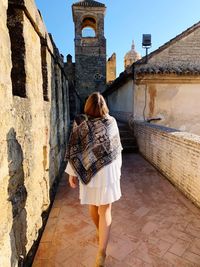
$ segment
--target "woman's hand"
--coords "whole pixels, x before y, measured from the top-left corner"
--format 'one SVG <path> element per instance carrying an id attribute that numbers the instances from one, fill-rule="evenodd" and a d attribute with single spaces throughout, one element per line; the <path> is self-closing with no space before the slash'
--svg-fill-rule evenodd
<path id="1" fill-rule="evenodd" d="M 69 183 L 71 188 L 76 188 L 78 183 L 78 180 L 76 176 L 69 175 Z"/>

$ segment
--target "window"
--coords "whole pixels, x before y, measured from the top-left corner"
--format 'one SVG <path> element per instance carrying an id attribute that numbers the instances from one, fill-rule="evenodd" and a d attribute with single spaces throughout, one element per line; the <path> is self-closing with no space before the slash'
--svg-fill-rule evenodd
<path id="1" fill-rule="evenodd" d="M 82 37 L 95 37 L 96 35 L 96 20 L 94 18 L 90 17 L 85 17 L 82 22 Z"/>
<path id="2" fill-rule="evenodd" d="M 43 86 L 43 97 L 44 101 L 49 101 L 48 94 L 48 76 L 47 59 L 47 48 L 46 39 L 42 39 L 41 37 L 41 64 L 42 70 Z"/>
<path id="3" fill-rule="evenodd" d="M 11 45 L 12 57 L 12 68 L 11 72 L 12 88 L 12 92 L 14 96 L 18 96 L 24 98 L 26 97 L 26 82 L 25 61 L 25 42 L 23 34 L 23 11 L 19 9 L 15 9 L 12 5 L 9 4 L 7 12 L 7 26 L 8 26 Z"/>
<path id="4" fill-rule="evenodd" d="M 96 34 L 93 28 L 89 27 L 85 27 L 84 29 L 83 27 L 82 33 L 82 37 L 95 37 L 96 35 Z"/>
<path id="5" fill-rule="evenodd" d="M 103 77 L 103 75 L 99 73 L 96 73 L 94 76 L 94 80 L 97 81 L 102 81 Z"/>

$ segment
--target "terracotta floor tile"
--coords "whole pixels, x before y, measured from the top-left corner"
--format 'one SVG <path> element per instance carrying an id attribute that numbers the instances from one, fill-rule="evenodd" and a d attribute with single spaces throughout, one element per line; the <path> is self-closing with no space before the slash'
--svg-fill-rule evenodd
<path id="1" fill-rule="evenodd" d="M 76 254 L 77 250 L 74 246 L 70 246 L 64 249 L 62 249 L 56 250 L 58 249 L 53 249 L 51 253 L 50 252 L 50 256 L 49 260 L 51 260 L 51 262 L 56 263 L 62 265 L 62 263 L 63 263 L 69 260 L 74 260 L 76 262 L 76 260 L 72 257 Z"/>
<path id="2" fill-rule="evenodd" d="M 200 230 L 199 219 L 200 221 L 200 216 L 195 216 L 194 219 L 189 223 L 194 227 L 195 227 Z"/>
<path id="3" fill-rule="evenodd" d="M 123 261 L 123 262 L 117 260 L 111 256 L 108 256 L 106 259 L 105 263 L 105 267 L 130 267 L 132 266 L 128 264 Z M 92 265 L 91 267 L 93 267 Z M 136 265 L 135 267 L 137 267 Z"/>
<path id="4" fill-rule="evenodd" d="M 55 199 L 53 204 L 52 207 L 53 208 L 61 208 L 63 204 L 63 201 L 61 200 L 57 200 Z"/>
<path id="5" fill-rule="evenodd" d="M 125 240 L 121 239 L 118 238 L 119 242 L 117 244 L 113 245 L 112 242 L 109 242 L 107 252 L 108 255 L 110 255 L 116 259 L 120 261 L 121 261 L 130 253 L 135 249 L 136 249 L 137 246 L 138 245 L 129 240 Z"/>
<path id="6" fill-rule="evenodd" d="M 172 235 L 178 238 L 189 242 L 189 243 L 193 242 L 194 238 L 194 236 L 184 232 L 177 230 L 175 228 L 173 229 L 172 230 Z"/>
<path id="7" fill-rule="evenodd" d="M 191 262 L 196 264 L 196 266 L 200 266 L 200 256 L 191 252 L 187 251 L 186 251 L 182 257 L 185 259 L 186 259 Z"/>
<path id="8" fill-rule="evenodd" d="M 49 259 L 50 255 L 50 250 L 52 243 L 50 242 L 41 242 L 39 245 L 35 258 L 37 260 L 45 260 Z"/>
<path id="9" fill-rule="evenodd" d="M 59 251 L 63 251 L 65 252 L 71 245 L 71 243 L 60 236 L 59 238 L 55 237 L 52 243 L 50 248 L 49 249 L 49 254 L 48 252 L 49 258 L 50 259 L 54 259 L 55 256 L 61 252 Z"/>
<path id="10" fill-rule="evenodd" d="M 51 210 L 51 212 L 49 216 L 49 218 L 56 218 L 60 215 L 59 214 L 61 208 L 57 207 L 53 207 Z"/>
<path id="11" fill-rule="evenodd" d="M 55 232 L 55 230 L 57 226 L 57 218 L 50 218 L 50 216 L 45 227 L 41 240 L 41 242 L 51 242 L 53 238 L 53 236 Z"/>
<path id="12" fill-rule="evenodd" d="M 122 199 L 113 204 L 112 210 L 113 223 L 112 221 L 111 235 L 108 246 L 107 254 L 106 267 L 200 267 L 200 211 L 187 199 L 166 179 L 146 161 L 139 154 L 123 154 L 123 162 L 121 183 L 122 191 Z M 98 245 L 96 238 L 95 228 L 89 216 L 87 205 L 82 206 L 79 204 L 78 193 L 78 189 L 74 190 L 70 189 L 65 176 L 63 176 L 44 232 L 34 262 L 33 267 L 93 267 Z"/>
<path id="13" fill-rule="evenodd" d="M 149 255 L 150 254 L 157 256 L 161 258 L 167 251 L 171 246 L 171 244 L 169 242 L 161 240 L 162 239 L 158 240 L 153 240 L 149 239 L 146 243 L 149 251 Z"/>
<path id="14" fill-rule="evenodd" d="M 93 225 L 92 229 L 93 230 L 89 232 L 86 234 L 88 235 L 83 238 L 89 243 L 93 243 L 91 244 L 96 245 L 98 244 L 98 240 L 97 236 L 96 227 L 95 229 Z"/>
<path id="15" fill-rule="evenodd" d="M 83 267 L 85 266 L 80 263 L 77 263 L 72 260 L 71 260 L 69 261 L 68 261 L 63 264 L 62 263 L 62 267 Z"/>
<path id="16" fill-rule="evenodd" d="M 42 264 L 42 260 L 35 260 L 33 264 L 32 263 L 32 267 L 42 267 L 43 265 Z"/>
<path id="17" fill-rule="evenodd" d="M 151 222 L 147 222 L 142 229 L 142 232 L 146 234 L 150 234 L 155 231 L 158 227 L 158 225 L 150 221 Z"/>
<path id="18" fill-rule="evenodd" d="M 190 245 L 191 244 L 187 241 L 181 240 L 182 239 L 177 239 L 177 240 L 169 250 L 169 252 L 170 252 L 179 256 L 182 256 L 183 254 L 187 249 Z"/>
<path id="19" fill-rule="evenodd" d="M 156 267 L 175 267 L 175 265 L 171 263 L 170 262 L 163 259 L 157 258 L 153 258 L 153 265 L 151 266 Z"/>
<path id="20" fill-rule="evenodd" d="M 195 238 L 193 243 L 191 243 L 190 248 L 188 250 L 191 252 L 196 254 L 200 256 L 200 239 L 196 238 Z"/>
<path id="21" fill-rule="evenodd" d="M 155 237 L 160 238 L 160 239 L 172 244 L 176 242 L 177 239 L 178 238 L 173 235 L 172 234 L 170 231 L 163 230 L 159 230 L 161 231 L 157 231 L 155 234 Z"/>
<path id="22" fill-rule="evenodd" d="M 146 207 L 141 207 L 133 213 L 135 214 L 135 215 L 139 217 L 143 217 L 144 216 L 150 211 L 150 209 Z"/>
<path id="23" fill-rule="evenodd" d="M 91 256 L 82 261 L 82 266 L 87 267 L 94 267 L 95 261 L 95 255 L 91 255 Z"/>
<path id="24" fill-rule="evenodd" d="M 81 244 L 80 242 L 76 248 L 76 253 L 75 253 L 73 258 L 75 258 L 75 260 L 82 263 L 83 262 L 89 258 L 92 257 L 95 259 L 96 255 L 98 250 L 97 247 L 96 247 L 89 243 L 85 242 L 84 242 Z"/>
<path id="25" fill-rule="evenodd" d="M 200 228 L 196 226 L 195 226 L 191 223 L 189 224 L 188 225 L 185 231 L 185 232 L 195 237 L 200 238 Z"/>
<path id="26" fill-rule="evenodd" d="M 168 252 L 164 255 L 164 257 L 163 258 L 170 262 L 172 264 L 174 265 L 172 266 L 179 267 L 198 267 L 196 266 L 189 261 L 182 258 L 172 253 Z"/>
<path id="27" fill-rule="evenodd" d="M 175 224 L 174 227 L 174 229 L 179 230 L 179 231 L 184 232 L 188 225 L 188 222 L 183 220 L 181 217 Z"/>
<path id="28" fill-rule="evenodd" d="M 141 267 L 139 266 L 154 267 L 174 267 L 174 265 L 173 265 L 169 262 L 168 261 L 158 257 L 151 255 L 151 259 L 152 263 L 151 264 L 146 262 L 141 259 L 137 258 L 137 254 L 134 252 L 130 254 L 123 260 L 131 266 L 136 267 L 134 266 Z"/>
<path id="29" fill-rule="evenodd" d="M 138 247 L 135 252 L 136 257 L 137 257 L 147 263 L 152 264 L 153 264 L 153 258 L 151 253 L 150 255 L 150 250 L 148 245 L 147 242 L 142 242 Z"/>
<path id="30" fill-rule="evenodd" d="M 126 263 L 131 266 L 135 266 L 139 267 L 148 266 L 150 267 L 154 265 L 146 263 L 141 259 L 137 258 L 136 257 L 135 252 L 133 252 L 127 256 L 124 260 L 123 262 Z"/>
<path id="31" fill-rule="evenodd" d="M 31 266 L 34 267 L 64 267 L 62 266 L 61 265 L 61 264 L 54 262 L 53 262 L 49 260 L 38 260 L 40 261 L 35 261 L 33 265 Z"/>
<path id="32" fill-rule="evenodd" d="M 41 241 L 42 242 L 50 242 L 54 239 L 53 238 L 55 231 L 55 227 L 51 228 L 53 229 L 45 229 L 42 236 Z"/>

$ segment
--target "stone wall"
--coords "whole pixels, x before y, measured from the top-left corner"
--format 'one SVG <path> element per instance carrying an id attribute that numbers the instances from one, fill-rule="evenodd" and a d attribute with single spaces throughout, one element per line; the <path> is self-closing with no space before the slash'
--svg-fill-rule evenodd
<path id="1" fill-rule="evenodd" d="M 109 83 L 110 83 L 116 79 L 116 53 L 113 53 L 109 59 L 107 60 L 106 69 L 106 82 Z"/>
<path id="2" fill-rule="evenodd" d="M 88 96 L 95 91 L 101 92 L 105 90 L 106 80 L 106 40 L 101 42 L 101 46 L 99 45 L 100 41 L 96 38 L 84 38 L 84 44 L 80 40 L 79 44 L 77 40 L 75 50 L 76 55 L 75 62 L 75 73 L 76 85 L 75 87 L 81 98 L 83 103 Z"/>
<path id="3" fill-rule="evenodd" d="M 106 40 L 104 36 L 104 16 L 106 7 L 102 4 L 97 4 L 99 3 L 93 5 L 93 0 L 85 3 L 84 1 L 79 4 L 73 4 L 72 7 L 73 17 L 75 29 L 75 79 L 76 81 L 75 88 L 80 96 L 82 109 L 83 108 L 85 101 L 88 96 L 95 91 L 101 92 L 105 90 L 106 84 Z M 82 30 L 86 27 L 91 27 L 95 32 L 95 36 L 82 36 Z"/>
<path id="4" fill-rule="evenodd" d="M 0 267 L 29 266 L 29 252 L 33 247 L 42 227 L 44 215 L 49 208 L 55 186 L 62 168 L 63 157 L 65 152 L 69 121 L 68 116 L 68 94 L 67 81 L 63 69 L 63 63 L 58 51 L 48 34 L 41 17 L 33 0 L 24 0 L 20 1 L 14 0 L 1 0 L 0 5 L 1 20 L 0 27 L 0 34 L 1 38 L 0 47 L 0 144 L 0 230 Z"/>
<path id="5" fill-rule="evenodd" d="M 133 125 L 134 133 L 136 137 L 139 148 L 140 153 L 152 164 L 166 177 L 178 188 L 190 199 L 199 207 L 200 207 L 200 137 L 196 135 L 184 132 L 178 131 L 174 129 L 151 124 L 137 121 L 135 121 Z"/>
<path id="6" fill-rule="evenodd" d="M 111 90 L 108 89 L 104 94 L 106 96 L 110 110 L 113 114 L 115 113 L 117 118 L 124 121 L 124 119 L 128 121 L 127 112 L 134 117 L 135 120 L 153 120 L 157 124 L 172 128 L 174 128 L 195 134 L 200 135 L 200 125 L 199 118 L 200 114 L 199 105 L 200 92 L 199 88 L 200 84 L 200 75 L 176 75 L 166 74 L 164 75 L 145 75 L 142 77 L 136 77 L 136 79 L 127 79 L 120 84 L 119 87 L 114 88 L 114 85 L 111 84 Z"/>
<path id="7" fill-rule="evenodd" d="M 128 83 L 123 84 L 118 90 L 114 90 L 112 94 L 105 95 L 105 96 L 107 100 L 108 106 L 111 114 L 115 116 L 117 119 L 121 121 L 128 122 L 133 111 L 133 82 L 134 81 L 130 80 L 126 82 Z"/>
<path id="8" fill-rule="evenodd" d="M 81 99 L 79 94 L 78 93 L 75 88 L 75 63 L 72 62 L 72 57 L 69 53 L 67 56 L 67 61 L 64 65 L 64 69 L 68 82 L 69 98 L 70 108 L 69 113 L 70 111 L 70 120 L 73 120 L 78 113 L 79 115 L 80 111 Z"/>
<path id="9" fill-rule="evenodd" d="M 132 113 L 135 120 L 143 120 L 147 121 L 152 120 L 157 124 L 200 135 L 200 124 L 199 119 L 200 113 L 199 108 L 200 89 L 199 91 L 200 81 L 200 45 L 199 41 L 200 37 L 200 22 L 194 25 L 159 48 L 148 55 L 148 61 L 145 57 L 140 61 L 138 61 L 130 67 L 131 75 L 127 73 L 128 69 L 121 74 L 107 89 L 104 93 L 107 97 L 110 104 L 110 109 L 115 112 L 127 112 L 127 106 L 133 105 Z M 133 97 L 127 98 L 127 104 L 124 100 L 123 95 L 128 92 L 132 91 Z M 133 86 L 129 80 L 132 79 Z M 122 109 L 118 110 L 121 104 Z"/>
<path id="10" fill-rule="evenodd" d="M 135 120 L 139 120 L 143 119 L 148 120 L 160 119 L 157 123 L 165 126 L 200 135 L 200 124 L 199 119 L 200 113 L 198 108 L 199 104 L 200 90 L 199 92 L 200 78 L 200 71 L 199 67 L 200 63 L 200 59 L 199 55 L 200 51 L 200 46 L 199 42 L 200 34 L 200 23 L 198 22 L 179 35 L 174 38 L 153 52 L 149 54 L 148 61 L 144 64 L 135 64 L 135 82 L 136 84 L 134 94 L 134 116 Z"/>
<path id="11" fill-rule="evenodd" d="M 138 81 L 135 87 L 134 92 L 134 118 L 137 120 L 154 120 L 159 119 L 156 123 L 167 127 L 174 128 L 184 131 L 200 135 L 200 123 L 199 118 L 200 114 L 199 105 L 200 92 L 199 88 L 200 84 L 200 80 L 199 77 L 190 76 L 174 77 L 174 78 L 169 75 L 164 75 L 161 77 L 145 77 L 142 81 Z"/>

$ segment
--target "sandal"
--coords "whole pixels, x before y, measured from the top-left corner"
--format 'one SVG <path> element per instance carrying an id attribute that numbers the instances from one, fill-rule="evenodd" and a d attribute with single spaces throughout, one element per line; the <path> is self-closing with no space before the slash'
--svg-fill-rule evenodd
<path id="1" fill-rule="evenodd" d="M 106 254 L 103 252 L 99 251 L 96 258 L 95 267 L 104 267 L 105 266 L 104 263 L 105 265 Z"/>

